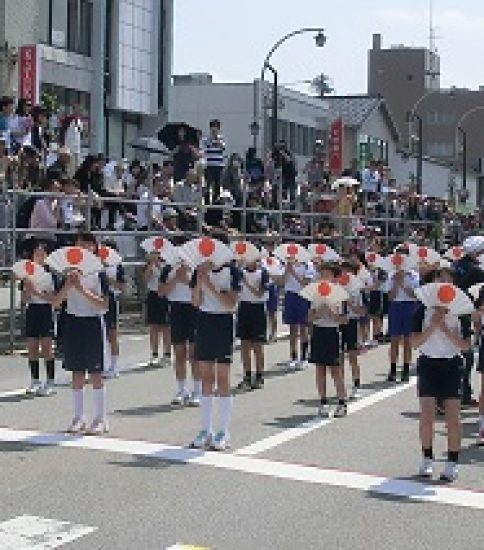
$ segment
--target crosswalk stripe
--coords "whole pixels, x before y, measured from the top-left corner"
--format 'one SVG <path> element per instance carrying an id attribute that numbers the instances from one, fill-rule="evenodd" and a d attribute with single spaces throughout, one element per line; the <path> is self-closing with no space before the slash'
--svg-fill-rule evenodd
<path id="1" fill-rule="evenodd" d="M 445 504 L 474 509 L 484 510 L 484 492 L 410 480 L 363 473 L 323 468 L 315 466 L 288 463 L 260 458 L 195 450 L 159 443 L 99 437 L 81 437 L 22 430 L 11 430 L 7 428 L 0 428 L 0 441 L 29 445 L 54 446 L 102 451 L 134 456 L 141 456 L 154 459 L 204 466 L 286 480 L 358 490 L 371 494 L 389 495 L 409 500 L 438 504 Z"/>
<path id="2" fill-rule="evenodd" d="M 96 528 L 87 526 L 79 525 L 65 521 L 61 521 L 34 516 L 24 515 L 0 523 L 0 548 L 3 550 L 27 550 L 52 549 L 57 548 L 74 541 L 95 531 Z"/>

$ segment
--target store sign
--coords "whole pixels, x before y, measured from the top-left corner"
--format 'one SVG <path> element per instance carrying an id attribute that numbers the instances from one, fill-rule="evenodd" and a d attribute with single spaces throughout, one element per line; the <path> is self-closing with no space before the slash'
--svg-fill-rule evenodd
<path id="1" fill-rule="evenodd" d="M 333 174 L 340 175 L 343 169 L 343 155 L 344 133 L 343 119 L 339 118 L 332 123 L 330 129 L 330 169 Z"/>
<path id="2" fill-rule="evenodd" d="M 36 45 L 32 45 L 28 46 L 23 46 L 20 48 L 19 75 L 19 95 L 21 98 L 28 99 L 34 105 L 39 102 L 40 74 L 39 51 Z"/>

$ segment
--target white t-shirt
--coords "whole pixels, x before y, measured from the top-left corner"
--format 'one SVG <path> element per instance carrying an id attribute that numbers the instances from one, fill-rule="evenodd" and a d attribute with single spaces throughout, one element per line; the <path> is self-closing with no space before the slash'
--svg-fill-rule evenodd
<path id="1" fill-rule="evenodd" d="M 436 330 L 431 335 L 418 349 L 421 354 L 431 358 L 439 358 L 450 359 L 460 354 L 461 350 L 452 343 L 446 335 L 440 330 Z M 460 321 L 457 316 L 448 313 L 445 317 L 445 322 L 450 331 L 454 333 L 457 337 L 462 335 L 462 329 Z M 430 325 L 433 313 L 431 309 L 426 309 L 423 324 L 424 329 Z"/>
<path id="2" fill-rule="evenodd" d="M 72 288 L 68 290 L 67 297 L 67 313 L 79 317 L 94 317 L 101 316 L 106 312 L 105 308 L 101 309 L 97 307 L 85 298 L 78 290 Z M 83 287 L 99 296 L 107 296 L 109 289 L 109 284 L 105 272 L 97 273 L 81 276 L 81 283 Z"/>
<path id="3" fill-rule="evenodd" d="M 328 315 L 323 315 L 314 320 L 313 324 L 318 327 L 325 328 L 339 328 L 339 322 L 333 318 Z M 335 314 L 340 315 L 343 313 L 343 306 L 341 305 L 339 306 L 335 306 L 331 309 Z"/>
<path id="4" fill-rule="evenodd" d="M 306 282 L 313 279 L 315 273 L 313 263 L 307 264 L 296 264 L 294 267 L 294 271 L 298 278 L 302 278 L 306 280 Z M 301 285 L 292 275 L 288 275 L 285 283 L 284 290 L 288 292 L 298 293 L 306 284 Z"/>
<path id="5" fill-rule="evenodd" d="M 412 290 L 416 289 L 419 285 L 419 277 L 417 273 L 413 271 L 405 273 L 403 286 L 408 290 Z M 400 287 L 393 301 L 397 302 L 408 301 L 416 301 L 416 298 L 413 298 L 409 295 Z M 393 287 L 393 282 L 394 274 L 390 274 L 388 281 L 388 287 L 390 293 Z"/>
<path id="6" fill-rule="evenodd" d="M 50 272 L 45 272 L 45 274 L 42 274 L 39 278 L 32 281 L 34 289 L 39 292 L 44 293 L 53 293 L 55 290 L 55 285 L 54 276 Z M 36 296 L 31 296 L 27 303 L 30 304 L 48 304 L 51 302 L 49 300 Z"/>
<path id="7" fill-rule="evenodd" d="M 259 303 L 265 303 L 268 298 L 268 294 L 269 276 L 267 271 L 263 268 L 258 268 L 252 272 L 246 269 L 242 271 L 243 276 L 241 284 L 240 302 Z M 244 278 L 252 287 L 265 291 L 260 297 L 253 294 L 244 281 Z"/>
<path id="8" fill-rule="evenodd" d="M 161 272 L 163 268 L 162 264 L 157 265 L 151 265 L 151 273 L 146 283 L 147 288 L 149 291 L 158 292 L 159 288 Z"/>
<path id="9" fill-rule="evenodd" d="M 351 306 L 358 308 L 363 307 L 363 298 L 361 290 L 357 289 L 349 293 L 348 308 L 348 317 L 351 319 L 358 319 L 362 316 L 361 313 L 356 313 L 352 311 Z"/>
<path id="10" fill-rule="evenodd" d="M 222 292 L 228 292 L 233 291 L 240 292 L 240 271 L 236 268 L 227 266 L 218 271 L 213 271 L 209 273 L 209 279 L 216 289 Z M 232 308 L 223 304 L 207 287 L 203 286 L 201 294 L 201 302 L 199 308 L 201 311 L 209 313 L 234 314 L 237 304 Z"/>
<path id="11" fill-rule="evenodd" d="M 192 303 L 192 290 L 188 284 L 177 282 L 173 288 L 167 295 L 167 297 L 170 302 L 187 303 Z M 171 282 L 175 277 L 178 268 L 174 268 L 168 265 L 161 270 L 160 283 L 165 284 Z M 188 270 L 187 274 L 190 281 L 193 274 L 192 270 Z"/>

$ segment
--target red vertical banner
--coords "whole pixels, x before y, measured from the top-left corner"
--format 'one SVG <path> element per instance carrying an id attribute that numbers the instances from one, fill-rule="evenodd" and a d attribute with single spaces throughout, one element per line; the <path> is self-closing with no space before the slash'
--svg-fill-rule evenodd
<path id="1" fill-rule="evenodd" d="M 343 156 L 344 134 L 344 127 L 342 118 L 339 118 L 331 123 L 330 134 L 330 169 L 333 174 L 337 175 L 341 175 L 343 168 Z"/>
<path id="2" fill-rule="evenodd" d="M 19 78 L 19 97 L 30 100 L 33 105 L 37 104 L 39 101 L 40 84 L 39 73 L 40 69 L 39 64 L 38 49 L 36 45 L 30 45 L 20 47 Z"/>

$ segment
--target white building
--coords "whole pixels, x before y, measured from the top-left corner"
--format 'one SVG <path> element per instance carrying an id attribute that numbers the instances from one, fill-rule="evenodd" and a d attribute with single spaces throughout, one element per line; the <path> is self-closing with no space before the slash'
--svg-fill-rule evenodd
<path id="1" fill-rule="evenodd" d="M 264 88 L 266 92 L 263 97 L 259 92 L 261 87 L 259 82 L 253 83 L 213 83 L 210 75 L 202 74 L 175 76 L 170 108 L 170 119 L 175 122 L 186 122 L 202 130 L 204 134 L 208 132 L 209 121 L 214 118 L 221 120 L 222 132 L 227 139 L 228 155 L 236 153 L 244 158 L 248 148 L 256 145 L 259 155 L 263 154 L 263 149 L 270 149 L 271 129 L 270 111 L 272 103 L 271 93 L 272 87 L 267 84 Z M 279 91 L 279 106 L 278 121 L 279 139 L 284 139 L 296 156 L 298 166 L 302 167 L 312 154 L 314 143 L 319 139 L 323 139 L 328 127 L 328 121 L 326 109 L 321 100 L 280 86 Z M 251 132 L 251 125 L 254 120 L 254 111 L 259 119 L 260 131 L 256 137 Z M 261 112 L 261 105 L 265 105 L 265 109 Z M 264 111 L 264 117 L 259 115 Z"/>

